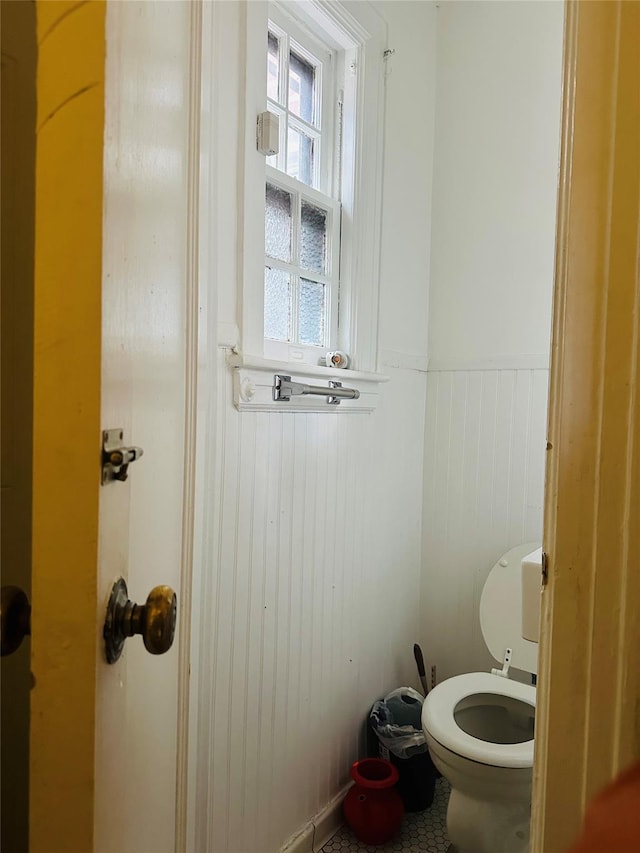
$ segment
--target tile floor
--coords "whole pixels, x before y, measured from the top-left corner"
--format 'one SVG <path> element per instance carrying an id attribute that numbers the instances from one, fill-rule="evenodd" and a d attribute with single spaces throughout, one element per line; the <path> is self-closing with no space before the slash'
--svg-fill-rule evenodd
<path id="1" fill-rule="evenodd" d="M 407 814 L 403 822 L 401 833 L 395 840 L 384 846 L 369 846 L 359 841 L 347 826 L 343 826 L 322 848 L 321 853 L 383 853 L 445 853 L 449 850 L 449 842 L 446 835 L 446 813 L 449 791 L 449 785 L 443 778 L 439 778 L 436 783 L 435 798 L 430 808 L 422 812 Z"/>

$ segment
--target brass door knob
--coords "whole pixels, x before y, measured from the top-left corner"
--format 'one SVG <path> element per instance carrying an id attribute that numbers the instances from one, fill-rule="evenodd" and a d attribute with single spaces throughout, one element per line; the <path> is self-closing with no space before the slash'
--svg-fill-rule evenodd
<path id="1" fill-rule="evenodd" d="M 17 650 L 21 644 L 24 637 L 30 635 L 31 631 L 30 619 L 31 609 L 27 596 L 21 588 L 14 586 L 3 586 L 1 590 L 0 619 L 1 646 L 0 651 L 1 657 L 11 654 Z"/>
<path id="2" fill-rule="evenodd" d="M 121 577 L 113 586 L 107 609 L 103 633 L 107 663 L 114 663 L 119 659 L 126 639 L 141 633 L 146 650 L 153 654 L 158 655 L 167 652 L 173 643 L 177 617 L 177 598 L 175 593 L 170 587 L 162 585 L 152 589 L 144 605 L 139 605 L 129 600 L 126 582 Z"/>

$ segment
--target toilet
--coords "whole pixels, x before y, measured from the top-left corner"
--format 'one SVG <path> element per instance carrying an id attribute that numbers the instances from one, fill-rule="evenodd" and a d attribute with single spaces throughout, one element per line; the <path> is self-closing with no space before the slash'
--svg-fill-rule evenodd
<path id="1" fill-rule="evenodd" d="M 473 672 L 449 678 L 438 685 L 427 695 L 423 706 L 422 723 L 433 762 L 452 787 L 446 817 L 449 838 L 458 853 L 528 853 L 536 695 L 536 686 L 511 679 L 510 667 L 533 675 L 537 674 L 537 642 L 523 638 L 523 622 L 539 604 L 539 582 L 537 597 L 523 602 L 522 570 L 526 567 L 529 574 L 541 561 L 541 550 L 535 542 L 512 549 L 501 557 L 487 577 L 480 601 L 480 623 L 487 649 L 501 666 L 489 672 Z"/>

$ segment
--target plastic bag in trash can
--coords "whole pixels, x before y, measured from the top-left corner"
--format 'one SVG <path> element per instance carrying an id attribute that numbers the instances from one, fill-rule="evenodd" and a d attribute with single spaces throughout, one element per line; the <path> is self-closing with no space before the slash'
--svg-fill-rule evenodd
<path id="1" fill-rule="evenodd" d="M 383 699 L 375 702 L 370 713 L 370 723 L 380 742 L 396 757 L 405 759 L 427 751 L 426 739 L 421 726 L 421 716 L 423 697 L 411 687 L 401 687 L 391 692 Z"/>

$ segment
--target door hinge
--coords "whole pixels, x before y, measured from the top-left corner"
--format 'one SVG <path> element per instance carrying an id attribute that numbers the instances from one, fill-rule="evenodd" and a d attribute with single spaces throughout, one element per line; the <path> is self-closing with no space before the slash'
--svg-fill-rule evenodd
<path id="1" fill-rule="evenodd" d="M 128 474 L 128 466 L 143 455 L 143 449 L 135 446 L 122 446 L 124 432 L 122 428 L 103 430 L 102 435 L 102 475 L 101 482 L 103 486 L 115 480 L 126 481 Z"/>
<path id="2" fill-rule="evenodd" d="M 541 560 L 541 568 L 542 582 L 542 586 L 546 586 L 548 579 L 548 557 L 546 552 L 542 551 Z"/>

